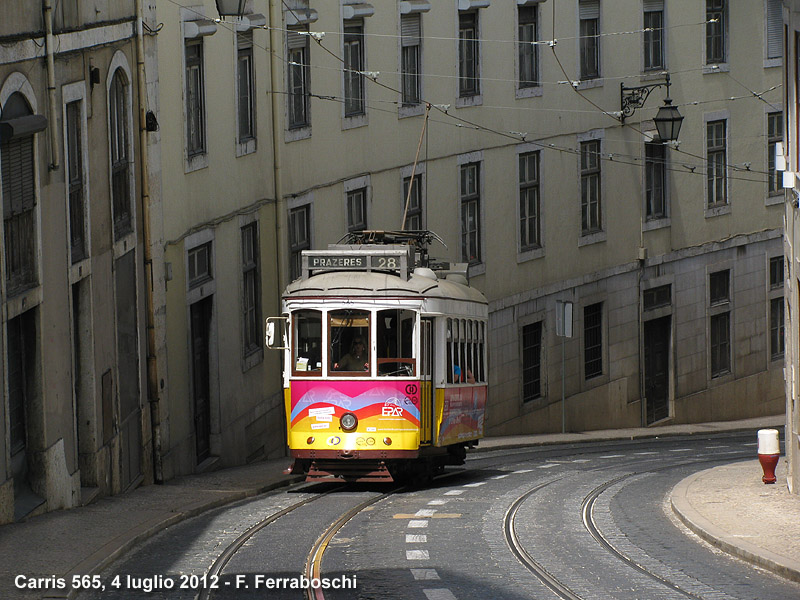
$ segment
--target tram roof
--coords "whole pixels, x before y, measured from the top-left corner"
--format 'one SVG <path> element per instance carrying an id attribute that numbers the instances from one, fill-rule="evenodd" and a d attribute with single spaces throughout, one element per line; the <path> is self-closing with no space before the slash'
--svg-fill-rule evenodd
<path id="1" fill-rule="evenodd" d="M 463 283 L 467 280 L 460 276 L 439 278 L 430 269 L 418 269 L 406 280 L 395 274 L 374 271 L 368 272 L 335 271 L 316 274 L 304 279 L 297 280 L 288 286 L 284 294 L 284 299 L 312 297 L 312 298 L 339 297 L 374 298 L 396 297 L 413 299 L 438 298 L 488 304 L 486 297 L 479 291 Z"/>

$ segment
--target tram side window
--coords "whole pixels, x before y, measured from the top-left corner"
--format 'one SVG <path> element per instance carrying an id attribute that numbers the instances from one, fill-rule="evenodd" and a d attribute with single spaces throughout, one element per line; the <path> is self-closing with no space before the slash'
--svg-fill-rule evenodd
<path id="1" fill-rule="evenodd" d="M 362 373 L 369 371 L 370 351 L 370 315 L 369 311 L 347 309 L 347 310 L 332 311 L 329 318 L 330 366 L 332 372 Z"/>
<path id="2" fill-rule="evenodd" d="M 454 381 L 453 345 L 453 338 L 454 334 L 453 329 L 453 320 L 448 317 L 446 327 L 446 349 L 447 357 L 446 356 L 447 363 L 447 383 L 453 383 Z"/>
<path id="3" fill-rule="evenodd" d="M 377 312 L 377 326 L 378 376 L 413 376 L 416 372 L 416 362 L 414 354 L 414 333 L 416 318 L 416 313 L 410 310 L 390 309 Z"/>
<path id="4" fill-rule="evenodd" d="M 447 361 L 447 383 L 470 383 L 483 382 L 485 373 L 483 355 L 483 324 L 476 321 L 464 319 L 447 319 L 447 339 L 446 343 Z"/>
<path id="5" fill-rule="evenodd" d="M 481 382 L 486 382 L 485 361 L 485 324 L 482 322 L 477 323 L 478 329 L 478 363 L 479 365 L 477 373 L 477 380 Z"/>
<path id="6" fill-rule="evenodd" d="M 312 310 L 305 310 L 294 313 L 293 317 L 294 329 L 293 364 L 295 372 L 307 372 L 311 375 L 320 375 L 322 368 L 322 317 L 320 311 Z"/>

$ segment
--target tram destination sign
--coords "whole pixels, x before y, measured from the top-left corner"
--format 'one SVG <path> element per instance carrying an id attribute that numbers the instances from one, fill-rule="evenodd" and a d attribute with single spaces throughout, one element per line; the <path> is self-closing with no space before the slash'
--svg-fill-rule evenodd
<path id="1" fill-rule="evenodd" d="M 366 255 L 313 255 L 308 257 L 308 262 L 309 269 L 334 269 L 357 270 L 366 269 L 368 264 Z"/>

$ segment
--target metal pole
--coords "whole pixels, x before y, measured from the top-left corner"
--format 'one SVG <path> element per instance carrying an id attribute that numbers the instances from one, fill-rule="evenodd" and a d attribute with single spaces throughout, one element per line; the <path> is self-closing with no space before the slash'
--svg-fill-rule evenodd
<path id="1" fill-rule="evenodd" d="M 566 422 L 565 399 L 565 337 L 567 336 L 562 336 L 562 367 L 561 371 L 562 379 L 562 385 L 561 389 L 562 399 L 562 434 L 566 432 Z"/>

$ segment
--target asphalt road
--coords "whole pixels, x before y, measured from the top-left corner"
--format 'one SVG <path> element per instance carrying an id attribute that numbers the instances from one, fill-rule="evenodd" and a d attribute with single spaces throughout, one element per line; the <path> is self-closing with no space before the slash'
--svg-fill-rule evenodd
<path id="1" fill-rule="evenodd" d="M 464 468 L 452 470 L 429 485 L 398 490 L 357 513 L 329 540 L 319 564 L 324 582 L 352 587 L 323 591 L 326 599 L 418 599 L 435 600 L 560 598 L 640 600 L 681 598 L 758 600 L 800 598 L 800 587 L 712 549 L 679 525 L 667 503 L 668 492 L 680 480 L 696 471 L 752 456 L 751 435 L 726 434 L 712 437 L 673 438 L 486 452 L 471 456 Z M 107 591 L 79 598 L 193 598 L 204 585 L 209 598 L 298 598 L 309 551 L 326 528 L 345 511 L 392 491 L 391 487 L 318 484 L 282 491 L 214 511 L 165 530 L 127 555 L 102 574 Z M 228 546 L 267 516 L 303 501 L 308 502 L 240 540 L 241 545 L 211 579 L 209 571 Z M 115 579 L 121 584 L 118 590 L 110 585 Z"/>

